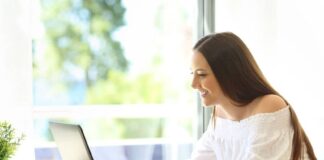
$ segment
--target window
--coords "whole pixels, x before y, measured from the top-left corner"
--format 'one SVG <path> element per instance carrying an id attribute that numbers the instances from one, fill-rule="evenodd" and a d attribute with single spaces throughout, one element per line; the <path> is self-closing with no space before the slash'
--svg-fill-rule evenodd
<path id="1" fill-rule="evenodd" d="M 195 35 L 196 10 L 195 1 L 179 0 L 169 0 L 151 1 L 147 0 L 135 1 L 118 1 L 42 0 L 38 3 L 37 31 L 33 38 L 33 86 L 34 124 L 37 135 L 35 154 L 37 160 L 50 159 L 59 159 L 58 153 L 48 128 L 48 121 L 56 121 L 82 124 L 95 159 L 115 159 L 119 157 L 131 159 L 137 158 L 146 159 L 168 159 L 172 160 L 189 158 L 194 138 L 192 134 L 195 129 L 192 122 L 196 115 L 193 91 L 190 87 L 189 68 L 188 64 Z"/>

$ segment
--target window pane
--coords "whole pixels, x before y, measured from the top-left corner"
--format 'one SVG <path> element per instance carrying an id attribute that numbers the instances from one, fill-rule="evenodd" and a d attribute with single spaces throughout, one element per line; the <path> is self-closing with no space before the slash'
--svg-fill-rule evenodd
<path id="1" fill-rule="evenodd" d="M 93 1 L 71 0 L 40 0 L 38 4 L 39 14 L 34 17 L 39 20 L 36 26 L 33 43 L 33 53 L 34 123 L 37 141 L 35 151 L 36 159 L 60 159 L 48 127 L 48 121 L 56 121 L 81 124 L 95 158 L 106 160 L 120 158 L 150 160 L 168 159 L 172 160 L 181 159 L 186 159 L 190 156 L 193 138 L 192 134 L 195 129 L 191 123 L 195 116 L 195 97 L 190 87 L 189 68 L 188 64 L 195 35 L 196 10 L 194 0 L 165 0 L 151 1 L 147 0 L 133 1 Z"/>

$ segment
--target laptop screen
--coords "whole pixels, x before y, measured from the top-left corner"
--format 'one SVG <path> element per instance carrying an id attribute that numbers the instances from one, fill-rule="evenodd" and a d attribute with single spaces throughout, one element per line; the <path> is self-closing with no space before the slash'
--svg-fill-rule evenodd
<path id="1" fill-rule="evenodd" d="M 49 127 L 55 141 L 62 159 L 65 160 L 93 160 L 90 150 L 81 127 L 80 125 L 72 124 L 67 124 L 54 122 L 50 122 Z"/>

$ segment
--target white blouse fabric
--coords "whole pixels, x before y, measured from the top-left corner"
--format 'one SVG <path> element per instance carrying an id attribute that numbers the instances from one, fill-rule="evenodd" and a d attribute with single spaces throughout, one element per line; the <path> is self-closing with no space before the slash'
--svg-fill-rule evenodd
<path id="1" fill-rule="evenodd" d="M 262 113 L 254 115 L 240 121 L 234 121 L 217 117 L 215 127 L 210 123 L 208 128 L 196 145 L 191 157 L 192 160 L 289 160 L 290 158 L 292 147 L 292 140 L 294 132 L 292 127 L 289 106 L 271 113 Z"/>

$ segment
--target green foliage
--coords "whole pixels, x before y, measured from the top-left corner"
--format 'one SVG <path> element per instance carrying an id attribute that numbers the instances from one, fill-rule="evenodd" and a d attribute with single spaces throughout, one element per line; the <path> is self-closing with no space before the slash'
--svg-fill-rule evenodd
<path id="1" fill-rule="evenodd" d="M 13 156 L 16 150 L 18 145 L 20 145 L 21 140 L 24 138 L 24 135 L 17 137 L 16 136 L 15 130 L 10 123 L 6 122 L 0 122 L 0 159 L 3 160 L 7 160 Z"/>
<path id="2" fill-rule="evenodd" d="M 37 53 L 46 55 L 41 59 L 35 61 L 34 68 L 35 72 L 35 76 L 43 76 L 47 79 L 54 78 L 58 76 L 62 77 L 75 78 L 73 74 L 76 70 L 81 71 L 88 87 L 95 84 L 98 79 L 105 79 L 108 73 L 111 69 L 123 71 L 127 69 L 127 61 L 123 54 L 122 48 L 119 42 L 114 40 L 113 33 L 120 27 L 124 25 L 124 17 L 125 9 L 122 5 L 121 0 L 110 1 L 100 0 L 91 1 L 69 0 L 41 0 L 42 16 L 42 21 L 44 25 L 46 38 L 45 49 L 45 53 Z M 44 72 L 40 72 L 45 69 L 41 64 L 45 61 L 47 66 Z"/>
<path id="3" fill-rule="evenodd" d="M 87 120 L 86 122 L 82 123 L 82 126 L 84 129 L 85 134 L 91 139 L 101 139 L 112 140 L 121 139 L 121 137 L 123 130 L 123 126 L 119 125 L 118 121 L 116 119 L 102 118 L 97 118 L 99 119 Z"/>
<path id="4" fill-rule="evenodd" d="M 153 74 L 149 73 L 143 73 L 138 76 L 134 77 L 127 76 L 127 74 L 117 71 L 111 71 L 106 79 L 98 82 L 92 87 L 88 89 L 87 96 L 87 103 L 92 104 L 122 104 L 151 103 L 162 103 L 164 99 L 163 90 L 163 82 L 155 79 Z"/>
<path id="5" fill-rule="evenodd" d="M 121 127 L 123 127 L 122 138 L 126 139 L 131 138 L 158 138 L 162 136 L 163 128 L 163 121 L 162 119 L 152 118 L 135 118 L 133 119 L 119 119 L 117 120 L 120 124 Z"/>

